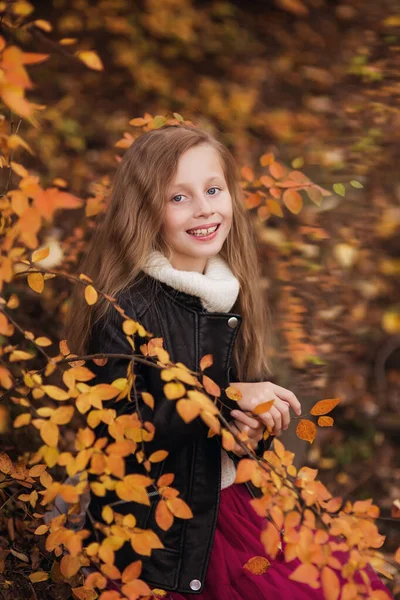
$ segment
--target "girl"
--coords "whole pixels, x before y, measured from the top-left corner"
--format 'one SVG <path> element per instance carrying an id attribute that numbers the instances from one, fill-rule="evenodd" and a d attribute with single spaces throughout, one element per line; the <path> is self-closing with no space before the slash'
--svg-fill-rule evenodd
<path id="1" fill-rule="evenodd" d="M 101 290 L 117 298 L 125 313 L 162 341 L 173 362 L 180 362 L 198 373 L 201 357 L 211 353 L 213 362 L 206 372 L 222 389 L 221 410 L 237 433 L 245 432 L 254 451 L 260 456 L 271 443 L 262 439 L 265 425 L 276 435 L 289 426 L 291 408 L 298 416 L 302 409 L 294 393 L 269 381 L 270 370 L 267 358 L 269 314 L 261 288 L 254 235 L 243 202 L 237 167 L 230 152 L 208 132 L 189 125 L 171 125 L 142 134 L 126 152 L 117 170 L 111 201 L 101 228 L 96 231 L 81 269 Z M 252 486 L 234 484 L 237 462 L 244 451 L 238 445 L 229 453 L 222 449 L 219 436 L 208 437 L 209 427 L 199 417 L 186 424 L 176 410 L 176 403 L 164 397 L 163 382 L 154 368 L 141 363 L 134 363 L 135 387 L 133 402 L 127 398 L 112 405 L 119 417 L 138 413 L 150 432 L 155 426 L 155 436 L 148 436 L 143 448 L 146 456 L 161 448 L 169 453 L 163 462 L 153 463 L 151 475 L 155 482 L 163 474 L 174 473 L 173 486 L 192 510 L 193 519 L 175 518 L 172 526 L 163 532 L 154 518 L 160 498 L 156 485 L 150 493 L 150 506 L 120 499 L 112 489 L 91 499 L 85 527 L 93 533 L 88 542 L 99 539 L 99 531 L 92 526 L 96 521 L 102 523 L 102 507 L 112 504 L 121 515 L 133 514 L 138 528 L 155 530 L 164 547 L 153 549 L 150 558 L 136 553 L 128 542 L 115 552 L 115 565 L 121 570 L 139 558 L 143 563 L 141 578 L 153 587 L 169 591 L 169 600 L 189 598 L 238 600 L 259 598 L 290 599 L 323 598 L 321 591 L 287 579 L 295 567 L 285 563 L 281 553 L 264 575 L 255 575 L 242 567 L 250 557 L 266 554 L 260 542 L 261 522 L 248 503 L 257 492 Z M 73 297 L 67 325 L 67 340 L 72 351 L 81 354 L 101 353 L 132 354 L 132 348 L 122 329 L 123 317 L 101 298 L 91 309 L 77 291 Z M 110 382 L 126 376 L 129 359 L 109 358 L 105 366 L 87 363 L 97 377 L 92 383 Z M 144 473 L 143 467 L 133 455 L 126 457 L 126 474 Z M 276 400 L 270 411 L 257 417 L 251 414 L 256 405 L 271 399 Z M 229 384 L 241 390 L 242 400 L 234 404 L 223 391 Z M 110 436 L 107 423 L 96 427 L 97 436 Z M 150 392 L 156 401 L 152 410 L 141 393 Z M 146 342 L 136 333 L 135 349 Z"/>

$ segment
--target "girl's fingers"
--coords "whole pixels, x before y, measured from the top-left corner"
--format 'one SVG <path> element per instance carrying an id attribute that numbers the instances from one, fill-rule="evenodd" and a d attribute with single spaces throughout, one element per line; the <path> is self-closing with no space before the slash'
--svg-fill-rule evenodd
<path id="1" fill-rule="evenodd" d="M 269 412 L 270 412 L 274 422 L 274 431 L 275 435 L 279 434 L 282 428 L 282 417 L 280 412 L 277 407 L 273 406 L 272 406 Z"/>
<path id="2" fill-rule="evenodd" d="M 281 414 L 282 422 L 282 429 L 285 430 L 288 428 L 290 421 L 290 412 L 289 405 L 286 401 L 278 400 L 280 401 L 276 401 L 274 406 L 278 409 Z"/>
<path id="3" fill-rule="evenodd" d="M 272 384 L 275 392 L 279 399 L 283 400 L 289 403 L 289 404 L 293 409 L 297 415 L 301 415 L 301 405 L 299 401 L 293 392 L 276 384 Z"/>
<path id="4" fill-rule="evenodd" d="M 256 429 L 260 427 L 260 422 L 256 419 L 239 410 L 235 410 L 231 411 L 231 416 L 236 420 L 234 421 L 239 421 L 251 428 Z"/>

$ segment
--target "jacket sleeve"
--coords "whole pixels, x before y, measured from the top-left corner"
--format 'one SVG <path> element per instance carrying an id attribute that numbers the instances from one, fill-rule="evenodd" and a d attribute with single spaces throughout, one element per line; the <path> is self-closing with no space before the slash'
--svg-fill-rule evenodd
<path id="1" fill-rule="evenodd" d="M 154 411 L 142 401 L 142 392 L 150 391 L 155 388 L 163 390 L 163 383 L 160 379 L 160 385 L 149 387 L 149 378 L 160 378 L 159 368 L 135 362 L 134 365 L 136 397 L 133 387 L 131 393 L 132 400 L 126 398 L 121 401 L 103 401 L 104 408 L 112 408 L 117 411 L 117 415 L 139 412 L 142 422 L 151 422 L 155 428 L 154 439 L 145 443 L 145 449 L 147 456 L 157 450 L 162 449 L 167 451 L 176 450 L 188 444 L 192 444 L 194 440 L 207 436 L 208 428 L 199 416 L 189 423 L 185 423 L 176 410 L 176 400 L 169 400 L 160 392 L 154 399 Z M 148 340 L 135 335 L 135 351 L 133 351 L 122 329 L 123 318 L 114 309 L 111 315 L 93 326 L 86 354 L 102 353 L 117 354 L 134 354 L 142 356 L 138 347 Z M 87 366 L 97 376 L 90 384 L 111 383 L 116 379 L 126 377 L 129 359 L 123 358 L 108 358 L 107 364 L 101 367 L 89 360 Z M 94 430 L 97 437 L 106 436 L 112 439 L 108 433 L 108 426 L 102 423 Z M 130 306 L 128 314 L 131 319 L 138 320 L 133 314 Z"/>

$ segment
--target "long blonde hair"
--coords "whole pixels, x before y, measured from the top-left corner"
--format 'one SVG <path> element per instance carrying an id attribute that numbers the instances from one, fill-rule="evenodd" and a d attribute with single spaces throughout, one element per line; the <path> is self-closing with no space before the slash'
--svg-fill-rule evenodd
<path id="1" fill-rule="evenodd" d="M 232 310 L 242 315 L 242 324 L 234 349 L 235 368 L 241 381 L 265 380 L 271 372 L 267 353 L 271 338 L 270 313 L 267 300 L 260 286 L 260 269 L 257 254 L 255 236 L 248 212 L 244 207 L 240 176 L 235 160 L 229 150 L 210 133 L 195 126 L 184 124 L 166 126 L 141 134 L 127 150 L 118 166 L 113 183 L 112 195 L 103 221 L 94 232 L 79 270 L 92 279 L 100 291 L 117 298 L 120 292 L 130 287 L 141 271 L 150 252 L 155 249 L 167 254 L 168 250 L 161 234 L 165 201 L 165 193 L 175 174 L 180 156 L 187 150 L 200 144 L 208 144 L 219 153 L 225 177 L 233 203 L 233 220 L 231 230 L 221 250 L 221 254 L 241 284 L 238 299 Z M 92 323 L 105 316 L 111 305 L 102 296 L 94 306 L 89 306 L 84 299 L 83 286 L 77 285 L 70 298 L 65 329 L 65 336 L 71 351 L 79 355 L 85 353 Z"/>

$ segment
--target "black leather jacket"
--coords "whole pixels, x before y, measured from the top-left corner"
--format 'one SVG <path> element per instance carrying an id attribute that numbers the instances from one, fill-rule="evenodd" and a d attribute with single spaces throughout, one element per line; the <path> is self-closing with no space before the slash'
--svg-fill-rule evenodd
<path id="1" fill-rule="evenodd" d="M 156 429 L 154 440 L 144 443 L 147 455 L 158 449 L 168 450 L 169 454 L 164 461 L 153 465 L 151 475 L 155 480 L 163 473 L 175 473 L 173 487 L 179 490 L 181 498 L 189 504 L 194 515 L 192 519 L 175 518 L 172 527 L 166 531 L 160 529 L 155 520 L 155 508 L 160 498 L 157 492 L 152 493 L 150 507 L 134 502 L 126 502 L 114 507 L 121 514 L 133 514 L 137 519 L 136 527 L 154 529 L 165 548 L 153 550 L 150 558 L 136 554 L 128 542 L 115 554 L 115 564 L 121 570 L 137 559 L 143 560 L 142 579 L 153 587 L 184 593 L 200 593 L 203 588 L 218 515 L 221 479 L 221 445 L 219 436 L 207 438 L 208 428 L 199 417 L 186 425 L 175 409 L 175 401 L 167 400 L 162 392 L 164 384 L 155 368 L 136 363 L 135 367 L 138 401 L 143 420 L 152 421 Z M 223 389 L 236 380 L 233 369 L 232 353 L 236 337 L 241 324 L 241 315 L 234 313 L 211 313 L 203 308 L 199 298 L 178 291 L 145 275 L 141 281 L 119 295 L 118 302 L 130 317 L 141 322 L 148 331 L 164 339 L 164 348 L 169 352 L 172 361 L 181 362 L 198 373 L 200 360 L 206 354 L 213 354 L 213 365 L 205 372 Z M 112 319 L 94 324 L 87 352 L 132 353 L 131 349 L 121 328 L 122 318 L 114 309 L 110 313 Z M 107 365 L 98 368 L 91 360 L 86 365 L 98 375 L 91 383 L 110 382 L 119 377 L 125 377 L 128 361 L 123 359 L 109 359 Z M 94 519 L 104 523 L 101 517 L 102 506 L 120 499 L 110 490 L 103 498 L 93 495 L 89 510 Z M 146 473 L 133 456 L 126 458 L 126 473 Z M 124 401 L 111 405 L 119 413 L 136 411 L 135 403 Z M 154 412 L 141 400 L 140 391 L 149 391 L 155 399 Z M 259 444 L 257 453 L 264 451 L 270 444 L 269 440 Z M 96 428 L 96 435 L 106 435 L 106 425 Z M 233 409 L 235 404 L 223 394 L 223 400 Z M 91 521 L 87 518 L 85 528 L 92 530 Z M 255 496 L 255 489 L 250 484 L 249 488 Z M 104 402 L 104 407 L 109 407 L 111 402 Z M 93 535 L 87 542 L 96 540 Z M 229 417 L 229 409 L 224 412 Z"/>

